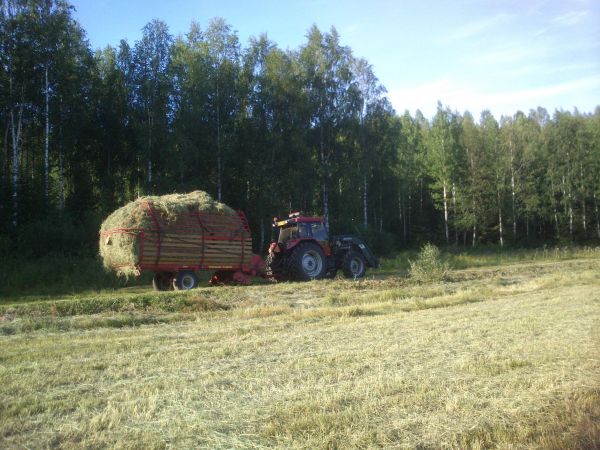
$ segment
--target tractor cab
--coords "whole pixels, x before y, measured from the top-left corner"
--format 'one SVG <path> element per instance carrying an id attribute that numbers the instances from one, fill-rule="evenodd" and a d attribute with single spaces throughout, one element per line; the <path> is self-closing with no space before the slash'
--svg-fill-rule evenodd
<path id="1" fill-rule="evenodd" d="M 273 223 L 273 228 L 279 233 L 275 241 L 283 246 L 287 249 L 296 245 L 303 240 L 314 240 L 318 242 L 324 247 L 328 246 L 329 238 L 326 228 L 321 217 L 313 217 L 301 216 L 299 212 L 292 212 L 287 219 L 282 219 L 275 217 Z"/>

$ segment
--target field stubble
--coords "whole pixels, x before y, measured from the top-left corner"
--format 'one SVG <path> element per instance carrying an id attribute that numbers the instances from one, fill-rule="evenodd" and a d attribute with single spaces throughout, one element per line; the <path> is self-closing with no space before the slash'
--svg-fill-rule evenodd
<path id="1" fill-rule="evenodd" d="M 149 293 L 147 289 L 135 288 L 14 302 L 0 306 L 0 447 L 127 448 L 259 448 L 276 446 L 306 448 L 598 448 L 600 444 L 600 259 L 592 257 L 574 260 L 530 262 L 452 271 L 446 282 L 421 284 L 388 273 L 358 282 L 341 280 L 242 287 L 203 288 L 187 293 Z"/>

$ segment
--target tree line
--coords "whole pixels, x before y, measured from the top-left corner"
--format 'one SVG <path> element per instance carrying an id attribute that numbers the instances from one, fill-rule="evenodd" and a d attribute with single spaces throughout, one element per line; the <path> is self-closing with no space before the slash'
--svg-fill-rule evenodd
<path id="1" fill-rule="evenodd" d="M 244 47 L 232 27 L 223 18 L 212 19 L 204 29 L 194 21 L 185 35 L 173 36 L 165 23 L 157 19 L 147 24 L 133 46 L 123 39 L 118 46 L 93 51 L 81 26 L 72 17 L 72 6 L 64 0 L 3 0 L 0 5 L 0 251 L 41 254 L 56 250 L 75 251 L 93 247 L 100 221 L 113 210 L 141 195 L 202 190 L 249 215 L 258 251 L 270 240 L 270 219 L 293 208 L 325 216 L 331 230 L 366 234 L 381 250 L 431 241 L 449 245 L 536 245 L 560 242 L 588 243 L 600 240 L 598 201 L 600 194 L 600 108 L 590 113 L 537 109 L 497 119 L 487 110 L 477 118 L 440 104 L 434 117 L 395 113 L 371 65 L 342 44 L 334 27 L 326 33 L 314 26 L 308 30 L 305 42 L 296 49 L 283 50 L 265 35 L 253 38 Z"/>

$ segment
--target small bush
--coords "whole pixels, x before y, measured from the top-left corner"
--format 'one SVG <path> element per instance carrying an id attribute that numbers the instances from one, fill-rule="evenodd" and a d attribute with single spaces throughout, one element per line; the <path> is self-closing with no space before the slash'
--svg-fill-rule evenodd
<path id="1" fill-rule="evenodd" d="M 443 261 L 439 248 L 432 244 L 426 243 L 421 249 L 417 258 L 415 261 L 409 261 L 410 265 L 410 275 L 412 279 L 420 283 L 438 281 L 444 280 L 449 270 L 449 266 L 448 263 Z"/>

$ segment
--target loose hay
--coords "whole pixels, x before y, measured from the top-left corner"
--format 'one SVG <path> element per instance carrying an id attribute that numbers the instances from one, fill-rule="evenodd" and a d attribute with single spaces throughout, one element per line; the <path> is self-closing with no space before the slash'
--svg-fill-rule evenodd
<path id="1" fill-rule="evenodd" d="M 235 211 L 223 203 L 216 201 L 207 193 L 203 191 L 194 191 L 190 193 L 141 197 L 127 204 L 113 212 L 101 225 L 100 234 L 99 251 L 105 268 L 109 270 L 116 270 L 118 275 L 125 276 L 137 275 L 136 265 L 139 260 L 140 252 L 138 235 L 143 230 L 149 230 L 154 228 L 152 216 L 148 212 L 148 204 L 152 205 L 155 211 L 160 213 L 165 222 L 174 223 L 183 213 L 196 211 L 224 215 L 236 215 Z M 128 229 L 128 232 L 107 234 L 108 230 Z"/>

